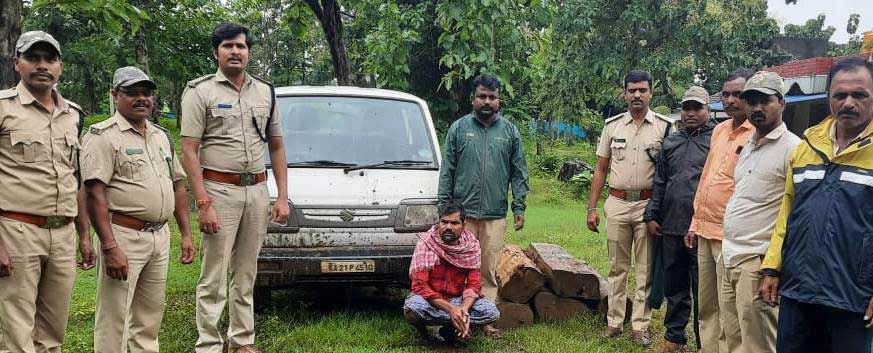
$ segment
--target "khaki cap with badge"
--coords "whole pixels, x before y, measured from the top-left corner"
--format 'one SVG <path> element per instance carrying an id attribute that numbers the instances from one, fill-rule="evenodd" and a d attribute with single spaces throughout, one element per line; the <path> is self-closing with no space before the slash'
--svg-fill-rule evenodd
<path id="1" fill-rule="evenodd" d="M 768 95 L 774 95 L 778 94 L 784 97 L 785 91 L 784 82 L 781 76 L 774 72 L 764 71 L 759 71 L 748 80 L 744 87 L 744 89 L 740 96 L 741 98 L 745 97 L 748 93 L 755 91 Z"/>
<path id="2" fill-rule="evenodd" d="M 58 53 L 60 56 L 61 51 L 59 42 L 51 35 L 45 32 L 36 30 L 38 31 L 29 31 L 21 34 L 16 44 L 16 53 L 22 53 L 27 51 L 34 45 L 38 43 L 43 42 L 50 44 Z"/>
<path id="3" fill-rule="evenodd" d="M 692 86 L 687 90 L 686 90 L 683 96 L 681 103 L 684 103 L 690 101 L 694 101 L 707 106 L 710 102 L 710 96 L 708 92 L 703 88 L 699 86 Z"/>
<path id="4" fill-rule="evenodd" d="M 129 87 L 142 82 L 148 83 L 152 89 L 156 89 L 157 85 L 152 81 L 148 75 L 137 67 L 129 66 L 117 69 L 114 74 L 112 87 L 116 89 L 120 87 Z"/>

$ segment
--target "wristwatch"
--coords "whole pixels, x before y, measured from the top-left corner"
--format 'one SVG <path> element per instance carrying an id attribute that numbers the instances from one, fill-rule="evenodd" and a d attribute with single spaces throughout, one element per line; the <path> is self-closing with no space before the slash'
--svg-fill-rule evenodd
<path id="1" fill-rule="evenodd" d="M 212 205 L 212 201 L 208 199 L 204 199 L 202 200 L 196 200 L 196 206 L 198 210 L 203 210 L 207 208 Z"/>

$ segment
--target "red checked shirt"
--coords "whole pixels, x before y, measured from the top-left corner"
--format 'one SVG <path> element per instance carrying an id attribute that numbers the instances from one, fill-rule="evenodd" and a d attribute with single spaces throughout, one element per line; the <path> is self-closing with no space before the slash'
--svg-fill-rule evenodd
<path id="1" fill-rule="evenodd" d="M 447 300 L 461 296 L 465 298 L 471 297 L 476 298 L 481 298 L 481 274 L 478 269 L 474 270 L 464 269 L 455 266 L 445 261 L 440 261 L 429 271 L 421 271 L 413 273 L 411 277 L 412 281 L 412 286 L 411 291 L 427 300 L 438 299 L 445 299 Z"/>

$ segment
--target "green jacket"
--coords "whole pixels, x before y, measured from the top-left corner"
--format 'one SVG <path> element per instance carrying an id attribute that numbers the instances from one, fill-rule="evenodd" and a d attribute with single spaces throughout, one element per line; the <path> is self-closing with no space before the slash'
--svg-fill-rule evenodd
<path id="1" fill-rule="evenodd" d="M 469 114 L 454 122 L 449 128 L 444 145 L 445 152 L 439 180 L 438 204 L 442 205 L 450 199 L 455 199 L 463 205 L 467 216 L 478 219 L 497 219 L 506 217 L 508 201 L 508 190 L 511 185 L 513 198 L 511 208 L 515 215 L 523 214 L 525 209 L 525 197 L 529 190 L 528 181 L 528 171 L 524 155 L 520 134 L 516 126 L 498 114 L 487 129 L 473 114 Z"/>

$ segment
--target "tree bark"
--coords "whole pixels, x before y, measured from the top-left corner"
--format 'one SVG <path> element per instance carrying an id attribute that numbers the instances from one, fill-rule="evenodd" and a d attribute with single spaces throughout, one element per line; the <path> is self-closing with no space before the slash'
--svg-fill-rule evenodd
<path id="1" fill-rule="evenodd" d="M 345 86 L 352 84 L 351 75 L 351 71 L 346 48 L 345 41 L 343 37 L 343 26 L 339 3 L 335 0 L 304 0 L 316 16 L 320 23 L 328 43 L 338 85 Z"/>
<path id="2" fill-rule="evenodd" d="M 0 0 L 0 89 L 4 89 L 12 87 L 18 82 L 18 76 L 14 69 L 12 60 L 15 54 L 15 44 L 21 33 L 22 17 L 22 1 L 18 0 Z"/>
<path id="3" fill-rule="evenodd" d="M 532 325 L 534 320 L 534 313 L 530 306 L 526 303 L 522 304 L 509 302 L 498 301 L 496 305 L 500 313 L 500 317 L 497 322 L 494 323 L 494 326 L 501 329 L 508 329 Z"/>
<path id="4" fill-rule="evenodd" d="M 542 273 L 536 266 L 524 253 L 521 248 L 516 245 L 505 245 L 497 264 L 496 274 L 498 285 L 498 296 L 506 301 L 517 303 L 526 303 L 543 288 L 545 278 Z"/>
<path id="5" fill-rule="evenodd" d="M 586 263 L 575 258 L 560 246 L 543 243 L 531 243 L 525 253 L 531 259 L 535 262 L 537 266 L 546 276 L 548 286 L 558 295 L 562 297 L 572 297 L 586 299 L 601 299 L 600 284 L 601 276 Z"/>
<path id="6" fill-rule="evenodd" d="M 533 306 L 540 320 L 547 321 L 563 321 L 577 315 L 590 313 L 591 311 L 583 302 L 570 298 L 562 298 L 549 291 L 542 291 L 535 296 L 533 302 Z"/>

